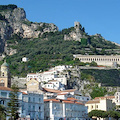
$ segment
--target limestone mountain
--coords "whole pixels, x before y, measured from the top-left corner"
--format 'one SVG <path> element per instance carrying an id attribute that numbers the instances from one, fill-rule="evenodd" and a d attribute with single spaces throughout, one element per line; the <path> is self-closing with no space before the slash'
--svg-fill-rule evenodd
<path id="1" fill-rule="evenodd" d="M 46 32 L 53 32 L 58 31 L 58 30 L 57 26 L 52 23 L 48 24 L 49 23 L 35 23 L 31 22 L 26 18 L 26 14 L 23 8 L 19 8 L 15 5 L 1 5 L 0 8 L 0 37 L 1 35 L 0 39 L 1 39 L 0 49 L 1 47 L 0 52 L 4 52 L 4 47 L 7 39 L 9 39 L 12 35 L 16 34 L 23 38 L 38 38 L 38 36 L 39 36 Z"/>
<path id="2" fill-rule="evenodd" d="M 85 32 L 85 28 L 78 22 L 74 22 L 74 27 L 67 28 L 60 31 L 59 31 L 57 26 L 52 23 L 41 23 L 43 22 L 37 23 L 31 22 L 26 18 L 26 14 L 23 8 L 19 8 L 15 5 L 0 5 L 0 54 L 5 53 L 6 55 L 6 59 L 10 66 L 11 71 L 13 75 L 22 76 L 26 76 L 27 73 L 32 72 L 37 72 L 41 70 L 45 70 L 51 67 L 64 64 L 67 65 L 84 65 L 78 61 L 73 60 L 73 55 L 76 54 L 81 54 L 100 55 L 109 54 L 107 55 L 114 54 L 120 54 L 120 46 L 116 45 L 116 44 L 106 40 L 99 34 L 93 35 L 89 35 Z M 26 62 L 22 62 L 23 57 L 30 59 Z"/>

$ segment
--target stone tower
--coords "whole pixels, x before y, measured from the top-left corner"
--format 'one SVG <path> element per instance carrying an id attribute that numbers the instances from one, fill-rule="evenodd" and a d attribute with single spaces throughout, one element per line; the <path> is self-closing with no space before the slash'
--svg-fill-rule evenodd
<path id="1" fill-rule="evenodd" d="M 73 35 L 74 39 L 74 40 L 79 41 L 81 41 L 82 35 L 81 29 L 82 27 L 80 23 L 78 22 L 74 22 L 74 26 L 76 33 L 75 31 L 75 35 Z"/>
<path id="2" fill-rule="evenodd" d="M 77 33 L 81 31 L 80 30 L 82 27 L 80 23 L 78 22 L 74 22 L 74 27 Z"/>
<path id="3" fill-rule="evenodd" d="M 11 79 L 9 70 L 9 66 L 6 62 L 6 61 L 1 65 L 0 76 L 0 86 L 9 87 L 11 87 Z"/>

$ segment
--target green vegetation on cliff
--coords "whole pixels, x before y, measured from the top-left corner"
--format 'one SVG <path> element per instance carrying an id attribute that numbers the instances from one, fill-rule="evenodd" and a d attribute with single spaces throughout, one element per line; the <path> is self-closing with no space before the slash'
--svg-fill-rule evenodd
<path id="1" fill-rule="evenodd" d="M 12 74 L 15 75 L 24 76 L 29 72 L 36 72 L 42 70 L 47 70 L 47 68 L 53 67 L 53 66 L 65 64 L 70 65 L 85 65 L 84 63 L 80 63 L 80 62 L 76 60 L 75 62 L 73 59 L 73 54 L 89 54 L 86 48 L 90 50 L 88 51 L 91 51 L 91 54 L 102 54 L 102 51 L 95 49 L 95 47 L 91 45 L 94 44 L 96 40 L 92 41 L 92 37 L 89 36 L 89 42 L 90 44 L 85 45 L 82 43 L 78 41 L 70 41 L 64 40 L 64 33 L 70 32 L 73 28 L 69 28 L 64 30 L 55 32 L 45 33 L 39 38 L 33 39 L 24 39 L 22 38 L 18 35 L 13 35 L 8 41 L 7 39 L 8 47 L 10 48 L 17 49 L 17 54 L 15 54 L 11 56 L 7 56 L 7 61 L 10 65 Z M 107 42 L 103 40 L 105 42 L 99 42 L 100 46 L 105 49 L 109 49 L 110 47 L 114 49 L 119 48 L 110 42 Z M 21 61 L 24 56 L 25 56 L 30 59 L 29 60 L 27 63 L 22 63 Z M 105 53 L 106 54 L 110 54 L 108 53 L 104 51 Z"/>
<path id="2" fill-rule="evenodd" d="M 84 80 L 85 79 L 92 80 L 90 81 L 94 80 L 98 83 L 102 83 L 102 85 L 109 86 L 120 86 L 120 70 L 115 69 L 105 70 L 101 70 L 95 69 L 97 70 L 91 69 L 85 69 L 83 70 L 82 68 L 81 72 L 82 72 L 81 76 L 82 74 L 81 78 Z"/>

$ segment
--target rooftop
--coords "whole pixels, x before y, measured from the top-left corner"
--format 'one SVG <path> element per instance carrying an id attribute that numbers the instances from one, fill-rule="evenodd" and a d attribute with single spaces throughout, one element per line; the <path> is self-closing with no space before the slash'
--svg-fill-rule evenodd
<path id="1" fill-rule="evenodd" d="M 12 91 L 12 89 L 7 87 L 0 86 L 0 90 L 11 91 Z"/>

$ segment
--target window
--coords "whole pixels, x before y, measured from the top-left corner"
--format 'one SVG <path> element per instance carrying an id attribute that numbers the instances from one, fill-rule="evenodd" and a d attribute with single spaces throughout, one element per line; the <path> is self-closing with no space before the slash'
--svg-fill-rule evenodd
<path id="1" fill-rule="evenodd" d="M 7 92 L 1 92 L 1 97 L 7 97 Z"/>
<path id="2" fill-rule="evenodd" d="M 39 110 L 40 112 L 41 108 L 39 105 Z"/>
<path id="3" fill-rule="evenodd" d="M 39 98 L 39 102 L 41 102 L 41 98 Z"/>
<path id="4" fill-rule="evenodd" d="M 4 80 L 1 80 L 1 83 L 4 83 Z"/>
<path id="5" fill-rule="evenodd" d="M 4 76 L 4 73 L 2 73 L 2 76 Z"/>
<path id="6" fill-rule="evenodd" d="M 96 105 L 96 108 L 98 108 L 98 105 Z"/>
<path id="7" fill-rule="evenodd" d="M 33 102 L 35 102 L 35 98 L 33 98 Z"/>
<path id="8" fill-rule="evenodd" d="M 93 105 L 91 107 L 93 110 Z"/>
<path id="9" fill-rule="evenodd" d="M 32 101 L 31 100 L 29 96 L 28 102 Z"/>
<path id="10" fill-rule="evenodd" d="M 0 83 L 0 86 L 4 86 L 4 83 Z"/>
<path id="11" fill-rule="evenodd" d="M 33 111 L 35 111 L 35 106 L 33 106 Z"/>

